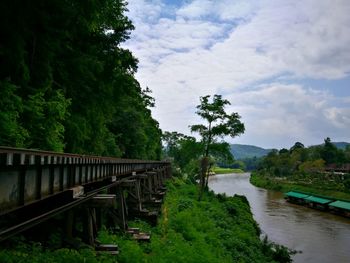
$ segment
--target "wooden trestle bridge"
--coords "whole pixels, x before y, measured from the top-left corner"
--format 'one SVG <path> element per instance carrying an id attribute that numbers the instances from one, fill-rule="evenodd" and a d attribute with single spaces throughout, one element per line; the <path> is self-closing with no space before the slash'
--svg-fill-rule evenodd
<path id="1" fill-rule="evenodd" d="M 129 216 L 156 220 L 165 191 L 164 183 L 166 179 L 171 177 L 171 167 L 169 162 L 137 160 L 103 157 L 30 150 L 4 147 L 0 147 L 0 242 L 21 232 L 26 231 L 52 218 L 60 216 L 64 218 L 64 232 L 67 239 L 72 238 L 80 233 L 83 240 L 88 244 L 97 247 L 96 239 L 97 233 L 102 224 L 102 213 L 107 218 L 110 225 L 121 230 L 137 236 L 139 231 L 128 227 L 128 220 Z M 82 231 L 78 231 L 76 225 L 78 221 L 82 224 Z"/>

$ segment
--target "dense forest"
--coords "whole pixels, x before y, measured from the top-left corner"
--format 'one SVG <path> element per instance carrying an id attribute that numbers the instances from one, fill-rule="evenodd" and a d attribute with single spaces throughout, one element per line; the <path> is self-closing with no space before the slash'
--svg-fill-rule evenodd
<path id="1" fill-rule="evenodd" d="M 0 19 L 0 46 L 0 145 L 77 153 L 116 156 L 129 158 L 150 159 L 159 159 L 161 154 L 160 131 L 157 121 L 152 118 L 150 108 L 155 105 L 148 88 L 142 90 L 134 75 L 137 69 L 137 60 L 130 51 L 120 47 L 121 43 L 128 39 L 133 26 L 131 22 L 125 15 L 126 3 L 121 0 L 88 0 L 84 1 L 64 0 L 39 1 L 20 0 L 5 0 L 0 3 L 1 14 Z"/>

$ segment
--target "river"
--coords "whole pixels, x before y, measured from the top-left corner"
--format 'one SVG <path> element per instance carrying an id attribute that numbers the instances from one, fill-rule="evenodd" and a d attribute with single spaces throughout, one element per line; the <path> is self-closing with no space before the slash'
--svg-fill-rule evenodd
<path id="1" fill-rule="evenodd" d="M 323 263 L 350 263 L 350 219 L 345 218 L 328 213 L 289 203 L 284 200 L 282 193 L 258 188 L 249 183 L 249 179 L 250 173 L 238 174 L 216 175 L 211 177 L 209 181 L 209 187 L 217 193 L 225 193 L 229 195 L 237 194 L 246 196 L 249 202 L 255 219 L 259 224 L 262 232 L 268 236 L 269 240 L 295 250 L 303 252 L 293 256 L 294 262 Z"/>

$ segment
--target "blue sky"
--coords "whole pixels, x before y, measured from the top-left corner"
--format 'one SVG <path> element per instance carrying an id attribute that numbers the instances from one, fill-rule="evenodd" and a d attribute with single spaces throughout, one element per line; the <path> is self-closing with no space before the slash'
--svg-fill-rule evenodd
<path id="1" fill-rule="evenodd" d="M 221 94 L 233 104 L 226 110 L 239 112 L 246 127 L 245 135 L 226 141 L 234 143 L 251 144 L 271 148 L 289 148 L 297 141 L 310 145 L 321 143 L 328 136 L 334 141 L 350 141 L 350 0 L 307 0 L 303 1 L 287 0 L 239 0 L 193 0 L 181 1 L 159 0 L 129 0 L 128 15 L 136 27 L 124 47 L 130 49 L 139 60 L 139 69 L 136 77 L 144 88 L 148 86 L 152 91 L 157 103 L 152 115 L 159 121 L 161 129 L 168 131 L 175 131 L 190 134 L 188 126 L 202 121 L 194 114 L 200 96 L 216 94 Z"/>

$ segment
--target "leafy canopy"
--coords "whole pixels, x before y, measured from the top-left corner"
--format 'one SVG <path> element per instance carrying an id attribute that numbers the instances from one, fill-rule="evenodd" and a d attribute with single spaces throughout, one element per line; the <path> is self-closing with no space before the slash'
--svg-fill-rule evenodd
<path id="1" fill-rule="evenodd" d="M 24 1 L 2 0 L 0 4 L 1 15 L 0 20 L 0 145 L 89 154 L 103 155 L 142 159 L 159 159 L 161 154 L 160 131 L 158 122 L 153 119 L 149 107 L 154 107 L 154 101 L 150 94 L 150 89 L 142 90 L 134 75 L 137 70 L 138 61 L 129 50 L 123 48 L 119 45 L 130 37 L 130 33 L 134 28 L 131 21 L 125 14 L 127 2 L 123 0 L 89 0 L 85 1 L 67 0 L 50 0 Z"/>
<path id="2" fill-rule="evenodd" d="M 245 126 L 240 120 L 241 116 L 237 113 L 233 113 L 229 114 L 225 111 L 225 107 L 231 103 L 227 100 L 222 98 L 222 96 L 215 94 L 213 97 L 212 101 L 210 101 L 210 95 L 200 97 L 200 104 L 196 106 L 197 110 L 196 113 L 207 123 L 203 124 L 198 124 L 190 126 L 192 132 L 198 132 L 202 138 L 202 140 L 205 146 L 205 157 L 209 156 L 210 147 L 215 140 L 215 139 L 226 136 L 235 137 L 245 132 Z"/>

